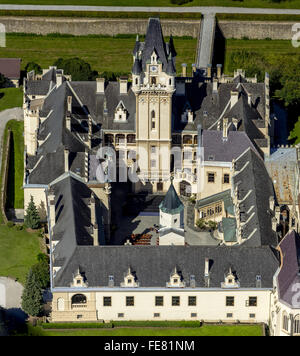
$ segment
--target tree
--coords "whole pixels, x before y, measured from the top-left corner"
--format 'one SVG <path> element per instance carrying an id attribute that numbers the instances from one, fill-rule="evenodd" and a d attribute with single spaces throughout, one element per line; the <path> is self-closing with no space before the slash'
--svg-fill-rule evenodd
<path id="1" fill-rule="evenodd" d="M 0 88 L 4 88 L 6 84 L 7 80 L 5 76 L 1 73 L 0 74 Z"/>
<path id="2" fill-rule="evenodd" d="M 64 74 L 72 76 L 72 80 L 75 81 L 92 81 L 96 79 L 98 75 L 98 72 L 92 70 L 90 64 L 81 59 L 76 57 L 77 58 L 73 58 L 67 59 L 59 58 L 53 65 L 57 67 L 58 69 L 62 69 L 64 70 Z"/>
<path id="3" fill-rule="evenodd" d="M 32 270 L 36 277 L 36 280 L 38 284 L 41 289 L 45 289 L 49 287 L 50 282 L 50 278 L 48 261 L 44 259 L 44 260 L 39 261 L 38 263 L 32 266 Z"/>
<path id="4" fill-rule="evenodd" d="M 22 309 L 28 314 L 32 316 L 40 316 L 43 310 L 43 301 L 42 290 L 40 286 L 40 281 L 39 281 L 37 276 L 34 272 L 32 268 L 31 268 L 27 276 L 25 287 L 23 291 L 22 298 Z"/>
<path id="5" fill-rule="evenodd" d="M 38 213 L 38 211 L 36 207 L 32 196 L 27 208 L 25 217 L 24 221 L 26 226 L 32 229 L 38 229 L 40 225 L 40 217 Z"/>
<path id="6" fill-rule="evenodd" d="M 25 66 L 25 70 L 27 73 L 30 72 L 34 70 L 35 72 L 35 74 L 42 74 L 42 69 L 40 65 L 34 62 L 30 62 Z"/>

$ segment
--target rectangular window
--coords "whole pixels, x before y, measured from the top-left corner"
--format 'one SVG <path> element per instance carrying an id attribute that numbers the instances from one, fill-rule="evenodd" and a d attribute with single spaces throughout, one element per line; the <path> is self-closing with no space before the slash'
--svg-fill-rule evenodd
<path id="1" fill-rule="evenodd" d="M 234 297 L 230 296 L 227 296 L 226 299 L 226 306 L 234 306 Z"/>
<path id="2" fill-rule="evenodd" d="M 124 313 L 118 313 L 118 318 L 123 318 L 124 317 Z"/>
<path id="3" fill-rule="evenodd" d="M 228 318 L 233 318 L 233 314 L 231 313 L 227 313 L 226 316 Z"/>
<path id="4" fill-rule="evenodd" d="M 111 297 L 103 297 L 103 306 L 111 306 L 112 304 Z"/>
<path id="5" fill-rule="evenodd" d="M 215 173 L 208 173 L 208 183 L 214 183 L 215 181 Z"/>
<path id="6" fill-rule="evenodd" d="M 155 306 L 163 306 L 164 304 L 164 297 L 162 296 L 156 296 L 155 299 Z"/>
<path id="7" fill-rule="evenodd" d="M 160 317 L 160 313 L 154 313 L 154 318 L 159 318 Z"/>
<path id="8" fill-rule="evenodd" d="M 188 299 L 188 305 L 191 306 L 196 306 L 196 296 L 189 296 Z"/>
<path id="9" fill-rule="evenodd" d="M 151 160 L 151 168 L 155 168 L 156 166 L 156 160 Z"/>
<path id="10" fill-rule="evenodd" d="M 249 318 L 251 319 L 255 319 L 256 315 L 254 314 L 249 314 Z"/>
<path id="11" fill-rule="evenodd" d="M 223 184 L 229 184 L 230 182 L 230 175 L 228 174 L 224 174 L 223 179 Z"/>
<path id="12" fill-rule="evenodd" d="M 191 317 L 193 318 L 197 317 L 197 313 L 191 313 Z"/>
<path id="13" fill-rule="evenodd" d="M 151 146 L 151 153 L 154 154 L 156 153 L 156 146 Z"/>
<path id="14" fill-rule="evenodd" d="M 257 297 L 249 297 L 248 305 L 252 307 L 257 307 Z"/>
<path id="15" fill-rule="evenodd" d="M 77 319 L 82 319 L 83 315 L 77 315 Z"/>
<path id="16" fill-rule="evenodd" d="M 152 129 L 152 130 L 156 130 L 155 129 L 156 124 L 155 126 L 155 121 L 153 118 L 152 123 L 152 127 L 151 125 Z"/>
<path id="17" fill-rule="evenodd" d="M 178 296 L 173 296 L 172 299 L 172 306 L 180 306 L 180 297 Z"/>
<path id="18" fill-rule="evenodd" d="M 134 306 L 134 297 L 126 297 L 126 306 Z"/>

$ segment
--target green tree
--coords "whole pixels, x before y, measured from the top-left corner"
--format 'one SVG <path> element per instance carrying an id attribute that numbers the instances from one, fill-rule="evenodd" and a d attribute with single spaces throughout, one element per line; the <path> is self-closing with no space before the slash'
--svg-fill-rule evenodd
<path id="1" fill-rule="evenodd" d="M 32 316 L 40 316 L 42 312 L 43 308 L 43 301 L 42 290 L 40 286 L 40 282 L 35 272 L 31 268 L 27 276 L 25 287 L 23 291 L 22 298 L 22 309 L 28 314 Z"/>
<path id="2" fill-rule="evenodd" d="M 4 88 L 7 81 L 6 77 L 1 73 L 0 74 L 0 88 Z"/>
<path id="3" fill-rule="evenodd" d="M 44 259 L 45 260 L 42 260 L 33 266 L 32 265 L 32 270 L 36 277 L 37 282 L 39 286 L 41 289 L 45 289 L 49 287 L 50 282 L 50 278 L 48 261 Z"/>
<path id="4" fill-rule="evenodd" d="M 73 58 L 67 59 L 59 58 L 53 65 L 57 67 L 59 69 L 63 69 L 65 74 L 67 75 L 71 75 L 73 81 L 91 81 L 96 79 L 98 75 L 98 72 L 92 70 L 90 64 L 81 59 L 76 57 L 77 58 Z"/>
<path id="5" fill-rule="evenodd" d="M 34 70 L 35 72 L 35 74 L 42 74 L 42 69 L 40 65 L 34 62 L 30 62 L 25 66 L 25 70 L 27 73 L 30 72 Z"/>
<path id="6" fill-rule="evenodd" d="M 27 208 L 26 213 L 24 220 L 26 226 L 30 228 L 35 229 L 39 228 L 40 224 L 40 217 L 38 213 L 38 211 L 33 200 L 33 198 L 31 195 L 31 199 L 29 203 Z"/>

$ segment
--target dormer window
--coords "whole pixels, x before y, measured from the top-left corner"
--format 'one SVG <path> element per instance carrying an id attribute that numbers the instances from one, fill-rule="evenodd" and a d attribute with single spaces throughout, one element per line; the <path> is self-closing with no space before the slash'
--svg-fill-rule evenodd
<path id="1" fill-rule="evenodd" d="M 76 272 L 73 276 L 73 282 L 71 283 L 71 287 L 82 288 L 87 287 L 88 285 L 88 283 L 86 281 L 85 274 L 79 270 L 81 269 L 79 267 Z"/>
<path id="2" fill-rule="evenodd" d="M 233 269 L 229 268 L 229 271 L 226 276 L 225 274 L 224 282 L 221 283 L 221 287 L 224 288 L 239 288 L 240 286 L 239 282 L 237 280 L 236 274 L 232 272 L 232 270 Z"/>
<path id="3" fill-rule="evenodd" d="M 126 288 L 134 288 L 139 287 L 139 282 L 138 284 L 137 279 L 134 272 L 133 273 L 130 267 L 124 277 L 124 282 L 121 283 L 121 287 Z"/>
<path id="4" fill-rule="evenodd" d="M 185 282 L 184 282 L 180 272 L 179 273 L 176 266 L 174 270 L 171 274 L 170 277 L 170 281 L 166 283 L 166 286 L 169 288 L 184 288 L 185 286 Z"/>
<path id="5" fill-rule="evenodd" d="M 128 113 L 126 108 L 123 102 L 124 101 L 120 101 L 115 111 L 115 114 L 114 121 L 122 122 L 126 122 L 127 120 Z"/>

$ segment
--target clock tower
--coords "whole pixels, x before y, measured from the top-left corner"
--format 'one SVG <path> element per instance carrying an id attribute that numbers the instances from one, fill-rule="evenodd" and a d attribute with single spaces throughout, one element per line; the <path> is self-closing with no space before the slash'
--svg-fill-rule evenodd
<path id="1" fill-rule="evenodd" d="M 132 89 L 136 96 L 136 131 L 137 155 L 140 182 L 136 184 L 135 191 L 147 190 L 151 192 L 166 192 L 170 184 L 170 155 L 172 140 L 172 97 L 175 91 L 175 78 L 176 74 L 175 63 L 176 52 L 175 51 L 172 38 L 169 43 L 165 43 L 159 19 L 151 18 L 149 21 L 145 40 L 142 44 L 137 36 L 136 44 L 133 52 L 134 62 L 132 70 Z"/>

